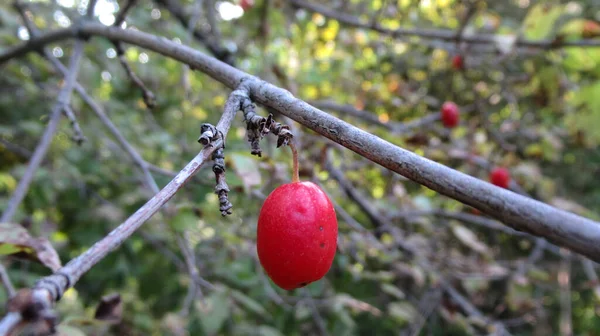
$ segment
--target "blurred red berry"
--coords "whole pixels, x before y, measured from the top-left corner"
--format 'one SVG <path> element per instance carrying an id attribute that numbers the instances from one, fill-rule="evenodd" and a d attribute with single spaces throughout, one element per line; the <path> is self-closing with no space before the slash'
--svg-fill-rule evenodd
<path id="1" fill-rule="evenodd" d="M 441 119 L 444 126 L 448 128 L 452 128 L 458 125 L 460 119 L 459 110 L 458 106 L 454 102 L 446 102 L 442 105 L 441 112 Z"/>
<path id="2" fill-rule="evenodd" d="M 495 185 L 506 189 L 509 187 L 510 179 L 510 173 L 506 168 L 502 168 L 498 167 L 499 168 L 494 168 L 491 172 L 489 178 L 491 183 Z"/>
<path id="3" fill-rule="evenodd" d="M 461 55 L 457 55 L 453 57 L 452 61 L 452 65 L 454 69 L 459 70 L 463 70 L 464 68 L 464 59 Z"/>

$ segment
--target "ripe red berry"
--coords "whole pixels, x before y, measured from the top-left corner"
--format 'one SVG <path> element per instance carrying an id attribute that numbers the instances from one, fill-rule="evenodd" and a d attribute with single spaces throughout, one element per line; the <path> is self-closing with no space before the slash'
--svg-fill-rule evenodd
<path id="1" fill-rule="evenodd" d="M 458 125 L 460 119 L 459 110 L 458 106 L 452 102 L 446 102 L 442 105 L 441 112 L 441 117 L 443 125 L 448 128 L 452 128 Z"/>
<path id="2" fill-rule="evenodd" d="M 509 187 L 510 179 L 510 172 L 505 168 L 497 167 L 499 168 L 494 168 L 491 172 L 489 178 L 491 183 L 495 185 L 503 188 L 507 188 Z"/>
<path id="3" fill-rule="evenodd" d="M 461 55 L 457 55 L 453 57 L 452 61 L 452 65 L 454 69 L 459 70 L 463 70 L 464 68 L 464 59 Z"/>
<path id="4" fill-rule="evenodd" d="M 269 277 L 280 287 L 286 290 L 290 290 L 301 287 L 320 279 L 328 272 L 331 266 L 336 252 L 338 227 L 335 210 L 327 195 L 318 186 L 311 182 L 294 182 L 277 187 L 266 199 L 259 214 L 257 232 L 257 251 L 260 262 Z"/>

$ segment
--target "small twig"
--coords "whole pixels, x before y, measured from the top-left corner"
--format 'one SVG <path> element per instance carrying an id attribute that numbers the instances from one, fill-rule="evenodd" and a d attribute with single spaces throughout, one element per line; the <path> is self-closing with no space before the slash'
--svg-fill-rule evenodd
<path id="1" fill-rule="evenodd" d="M 122 44 L 119 42 L 115 42 L 114 44 L 120 63 L 124 69 L 127 75 L 135 86 L 137 86 L 142 92 L 142 96 L 145 104 L 148 109 L 153 109 L 156 105 L 156 98 L 152 91 L 148 89 L 141 79 L 136 75 L 127 61 L 125 57 L 125 53 Z"/>
<path id="2" fill-rule="evenodd" d="M 234 65 L 234 55 L 227 49 L 221 46 L 216 39 L 212 39 L 198 28 L 194 27 L 193 31 L 193 35 L 196 40 L 202 44 L 218 59 L 230 65 Z M 172 14 L 184 27 L 188 27 L 190 20 L 184 8 L 179 5 L 175 0 L 155 0 L 153 1 L 162 6 Z"/>
<path id="3" fill-rule="evenodd" d="M 463 296 L 453 287 L 449 283 L 444 280 L 441 280 L 441 284 L 445 291 L 461 308 L 468 315 L 482 320 L 488 325 L 494 326 L 496 330 L 495 335 L 502 336 L 504 335 L 507 336 L 511 335 L 504 325 L 500 322 L 496 321 L 493 321 L 487 317 L 472 304 L 468 299 Z"/>
<path id="4" fill-rule="evenodd" d="M 592 261 L 584 257 L 581 257 L 581 260 L 583 267 L 584 272 L 593 286 L 595 295 L 598 300 L 600 300 L 600 280 L 598 277 L 594 268 L 594 265 Z"/>
<path id="5" fill-rule="evenodd" d="M 129 11 L 137 4 L 138 0 L 127 0 L 126 4 L 121 9 L 116 16 L 115 21 L 113 24 L 116 28 L 117 27 L 121 26 L 123 22 L 124 22 Z"/>
<path id="6" fill-rule="evenodd" d="M 143 99 L 145 104 L 148 109 L 154 108 L 156 104 L 156 98 L 152 91 L 148 89 L 141 79 L 135 74 L 125 57 L 125 51 L 121 41 L 113 41 L 119 61 L 128 76 L 134 85 L 138 87 L 141 90 Z M 125 20 L 128 12 L 136 5 L 138 0 L 127 0 L 127 2 L 120 12 L 117 15 L 113 26 L 120 27 Z"/>
<path id="7" fill-rule="evenodd" d="M 28 159 L 32 156 L 32 153 L 27 149 L 18 145 L 12 143 L 2 138 L 0 138 L 0 145 L 1 145 L 7 150 L 23 158 Z"/>
<path id="8" fill-rule="evenodd" d="M 319 330 L 321 335 L 325 336 L 329 335 L 328 334 L 325 322 L 320 314 L 316 305 L 308 289 L 304 288 L 302 290 L 305 297 L 308 302 L 309 308 L 312 314 L 314 320 Z"/>
<path id="9" fill-rule="evenodd" d="M 193 32 L 202 13 L 203 0 L 196 0 L 194 6 L 193 10 L 187 25 L 187 30 L 188 34 L 184 40 L 184 44 L 189 44 L 191 39 L 193 38 Z M 182 74 L 181 76 L 184 89 L 185 96 L 187 100 L 191 100 L 191 86 L 189 77 L 190 69 L 189 65 L 185 64 L 182 64 Z M 215 9 L 209 5 L 209 10 L 213 11 L 206 16 L 209 17 L 214 14 Z M 215 18 L 213 17 L 210 19 L 214 22 Z M 211 30 L 214 28 L 210 22 Z"/>
<path id="10" fill-rule="evenodd" d="M 409 336 L 418 336 L 430 315 L 437 309 L 442 298 L 443 291 L 439 288 L 432 288 L 425 293 L 419 301 L 418 307 L 420 313 L 417 319 L 413 322 L 409 328 Z"/>
<path id="11" fill-rule="evenodd" d="M 74 141 L 79 145 L 81 145 L 85 140 L 86 142 L 86 138 L 83 133 L 79 124 L 73 111 L 69 105 L 68 105 L 63 108 L 63 111 L 65 115 L 69 120 L 74 131 L 74 135 L 72 137 L 73 141 Z"/>
<path id="12" fill-rule="evenodd" d="M 572 319 L 572 311 L 571 288 L 571 252 L 565 249 L 561 249 L 562 258 L 558 273 L 558 280 L 560 291 L 560 333 L 564 336 L 573 336 Z"/>
<path id="13" fill-rule="evenodd" d="M 35 173 L 39 167 L 49 148 L 52 140 L 58 128 L 59 121 L 63 110 L 67 107 L 70 101 L 72 91 L 74 86 L 83 52 L 83 46 L 84 42 L 81 40 L 77 40 L 70 62 L 65 81 L 58 95 L 57 100 L 50 113 L 50 119 L 48 124 L 24 174 L 8 202 L 5 210 L 0 218 L 0 222 L 10 222 L 26 194 L 33 179 Z"/>
<path id="14" fill-rule="evenodd" d="M 184 256 L 186 267 L 192 281 L 188 288 L 188 293 L 184 301 L 183 306 L 179 314 L 184 317 L 189 315 L 192 305 L 196 297 L 200 295 L 201 298 L 203 295 L 199 282 L 200 275 L 197 267 L 196 266 L 196 260 L 194 252 L 192 248 L 190 247 L 188 239 L 184 235 L 177 234 L 177 242 Z"/>
<path id="15" fill-rule="evenodd" d="M 14 296 L 16 292 L 14 287 L 9 277 L 5 267 L 0 263 L 0 279 L 6 291 L 7 295 L 9 299 L 13 297 Z"/>
<path id="16" fill-rule="evenodd" d="M 378 117 L 373 113 L 368 111 L 359 110 L 350 105 L 340 105 L 333 102 L 324 100 L 326 101 L 314 101 L 310 103 L 319 108 L 346 114 L 366 121 L 373 125 L 387 129 L 395 134 L 400 135 L 408 134 L 416 130 L 424 128 L 440 120 L 440 112 L 433 112 L 428 114 L 423 117 L 415 119 L 410 121 L 404 122 L 389 121 L 385 122 L 380 121 Z M 471 106 L 461 107 L 461 113 L 467 113 L 473 110 Z"/>

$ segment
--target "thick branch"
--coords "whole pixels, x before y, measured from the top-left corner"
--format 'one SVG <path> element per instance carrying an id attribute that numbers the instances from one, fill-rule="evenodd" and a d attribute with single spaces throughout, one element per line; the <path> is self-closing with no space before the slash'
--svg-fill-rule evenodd
<path id="1" fill-rule="evenodd" d="M 437 29 L 423 29 L 407 28 L 389 29 L 382 26 L 376 22 L 371 23 L 349 14 L 341 13 L 333 9 L 303 0 L 289 0 L 292 4 L 310 11 L 318 13 L 329 18 L 334 19 L 346 25 L 358 28 L 372 30 L 396 38 L 411 36 L 448 41 L 456 41 L 457 37 L 457 32 L 451 30 Z M 515 42 L 515 47 L 522 47 L 540 49 L 553 49 L 572 46 L 583 47 L 600 47 L 600 40 L 596 39 L 584 39 L 576 41 L 542 40 L 524 40 L 520 39 Z M 468 35 L 462 34 L 459 42 L 474 44 L 487 44 L 494 45 L 502 35 L 483 34 L 473 35 Z"/>
<path id="2" fill-rule="evenodd" d="M 576 215 L 497 187 L 427 159 L 396 146 L 373 135 L 336 118 L 296 98 L 287 91 L 272 85 L 193 49 L 168 40 L 138 31 L 117 29 L 93 23 L 85 23 L 76 28 L 56 31 L 22 45 L 17 46 L 0 55 L 0 62 L 32 50 L 32 46 L 41 47 L 40 41 L 47 43 L 75 36 L 79 34 L 103 36 L 112 40 L 119 40 L 152 50 L 188 64 L 193 68 L 198 69 L 233 89 L 243 80 L 250 90 L 253 100 L 265 106 L 272 108 L 316 132 L 376 163 L 442 194 L 478 209 L 498 219 L 515 230 L 524 231 L 547 239 L 554 244 L 565 247 L 589 257 L 593 260 L 600 261 L 600 223 Z"/>

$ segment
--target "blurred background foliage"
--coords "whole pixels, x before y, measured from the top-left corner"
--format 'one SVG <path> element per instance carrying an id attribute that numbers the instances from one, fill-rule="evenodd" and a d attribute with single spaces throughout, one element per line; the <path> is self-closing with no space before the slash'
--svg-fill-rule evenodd
<path id="1" fill-rule="evenodd" d="M 501 322 L 515 335 L 565 335 L 563 325 L 571 320 L 574 335 L 600 334 L 600 292 L 576 255 L 547 251 L 530 263 L 535 241 L 437 214 L 438 210 L 486 219 L 474 210 L 387 171 L 278 115 L 277 120 L 292 125 L 301 145 L 301 177 L 319 182 L 337 204 L 340 229 L 338 254 L 326 278 L 303 289 L 287 293 L 273 286 L 261 270 L 255 251 L 256 220 L 264 196 L 291 178 L 291 157 L 288 149 L 276 149 L 273 138 L 262 140 L 263 158 L 250 156 L 244 124 L 239 115 L 229 134 L 225 153 L 233 215 L 221 218 L 211 170 L 207 167 L 170 202 L 179 209 L 174 217 L 155 216 L 120 248 L 92 269 L 57 305 L 62 318 L 59 330 L 66 335 L 97 334 L 146 335 L 298 335 L 311 334 L 354 335 L 419 334 L 426 335 L 472 335 L 493 333 L 493 321 Z M 464 33 L 505 35 L 486 46 L 412 36 L 393 38 L 369 29 L 352 28 L 334 19 L 278 0 L 236 1 L 140 0 L 127 17 L 126 26 L 172 39 L 206 52 L 205 44 L 197 40 L 165 4 L 176 3 L 188 19 L 197 16 L 197 29 L 230 54 L 236 67 L 290 90 L 306 101 L 329 101 L 367 111 L 374 116 L 371 120 L 333 111 L 337 116 L 398 145 L 486 181 L 491 166 L 506 166 L 523 190 L 540 200 L 598 220 L 600 216 L 600 48 L 515 48 L 513 36 L 529 40 L 575 41 L 600 36 L 594 29 L 600 20 L 600 5 L 596 0 L 570 1 L 503 0 L 499 1 L 422 0 L 320 1 L 321 5 L 385 28 L 446 29 L 456 31 L 464 21 Z M 71 103 L 87 140 L 80 146 L 71 140 L 73 131 L 66 117 L 15 218 L 33 237 L 47 237 L 64 263 L 86 250 L 146 202 L 152 194 L 144 187 L 140 170 L 76 93 Z M 179 171 L 201 148 L 197 141 L 200 123 L 217 121 L 230 90 L 200 72 L 189 71 L 184 65 L 134 46 L 126 46 L 125 59 L 156 97 L 156 106 L 149 110 L 119 63 L 113 43 L 95 37 L 88 42 L 78 79 L 144 159 L 155 166 L 154 176 L 161 188 L 171 179 L 167 171 Z M 39 54 L 31 53 L 0 67 L 0 209 L 5 207 L 43 131 L 63 78 Z M 36 26 L 43 31 L 68 27 L 76 22 L 87 0 L 25 0 Z M 447 130 L 436 120 L 406 134 L 392 131 L 385 125 L 416 120 L 438 112 L 442 103 L 450 99 L 463 107 L 460 126 Z M 17 12 L 7 0 L 0 4 L 0 48 L 5 49 L 30 38 Z M 6 256 L 3 261 L 16 287 L 28 287 L 51 270 L 38 263 Z M 208 283 L 188 302 L 191 280 L 175 235 L 182 234 L 193 251 L 200 276 Z M 122 321 L 112 324 L 92 318 L 101 297 L 115 292 L 122 296 Z M 126 1 L 99 0 L 94 18 L 109 26 Z M 488 319 L 465 310 L 448 291 L 439 289 L 443 278 Z M 73 40 L 49 45 L 53 55 L 65 63 L 72 51 Z M 398 248 L 399 239 L 420 251 L 415 257 Z M 463 56 L 464 70 L 452 67 L 452 57 Z M 342 184 L 347 183 L 359 196 L 349 197 Z M 368 203 L 377 215 L 374 219 L 360 203 Z M 333 177 L 332 170 L 341 171 L 342 181 Z M 0 290 L 0 303 L 7 295 Z"/>

